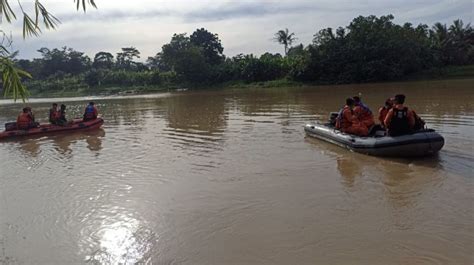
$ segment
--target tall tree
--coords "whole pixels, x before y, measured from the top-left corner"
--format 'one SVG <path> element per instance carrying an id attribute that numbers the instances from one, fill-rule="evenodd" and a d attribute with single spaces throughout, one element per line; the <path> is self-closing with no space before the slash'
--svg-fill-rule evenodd
<path id="1" fill-rule="evenodd" d="M 107 52 L 99 52 L 94 56 L 93 67 L 97 69 L 109 69 L 113 67 L 114 61 L 114 57 L 111 53 Z"/>
<path id="2" fill-rule="evenodd" d="M 472 27 L 470 24 L 464 25 L 463 21 L 458 19 L 454 21 L 452 25 L 448 28 L 446 24 L 436 23 L 434 25 L 430 31 L 431 44 L 438 59 L 443 65 L 449 65 L 453 64 L 458 65 L 473 63 L 474 57 L 474 32 Z"/>
<path id="3" fill-rule="evenodd" d="M 197 83 L 208 81 L 210 74 L 210 68 L 211 66 L 207 60 L 203 48 L 195 45 L 191 43 L 190 38 L 185 35 L 187 34 L 174 34 L 170 42 L 170 43 L 163 45 L 162 51 L 159 56 L 162 63 L 176 73 L 179 79 L 190 82 Z"/>
<path id="4" fill-rule="evenodd" d="M 182 52 L 190 48 L 192 45 L 188 36 L 187 37 L 185 32 L 181 34 L 174 34 L 170 42 L 170 43 L 163 45 L 162 51 L 158 56 L 160 57 L 163 64 L 170 69 L 173 70 L 176 65 L 178 57 L 181 56 Z"/>
<path id="5" fill-rule="evenodd" d="M 77 74 L 85 72 L 90 66 L 90 58 L 82 52 L 75 51 L 74 49 L 66 47 L 62 47 L 60 50 L 56 48 L 51 50 L 47 48 L 42 48 L 37 51 L 41 53 L 42 57 L 41 77 L 47 77 L 56 73 L 61 72 L 71 74 Z"/>
<path id="6" fill-rule="evenodd" d="M 140 58 L 140 52 L 134 47 L 124 47 L 126 48 L 122 48 L 122 52 L 118 53 L 117 54 L 117 67 L 129 70 L 133 68 L 133 66 L 135 66 L 134 58 Z"/>
<path id="7" fill-rule="evenodd" d="M 214 65 L 221 63 L 224 59 L 223 51 L 224 49 L 219 38 L 217 34 L 212 33 L 203 28 L 196 30 L 190 37 L 190 42 L 196 46 L 202 48 L 204 56 L 209 64 Z"/>
<path id="8" fill-rule="evenodd" d="M 471 59 L 474 52 L 474 32 L 469 22 L 465 27 L 462 20 L 458 19 L 452 22 L 454 23 L 449 27 L 449 32 L 453 48 L 453 56 L 454 64 L 465 65 L 463 64 L 473 63 Z"/>
<path id="9" fill-rule="evenodd" d="M 283 45 L 284 45 L 285 53 L 286 56 L 288 52 L 288 49 L 297 38 L 296 38 L 294 33 L 289 33 L 289 31 L 287 27 L 285 30 L 280 30 L 276 33 L 275 34 L 274 40 L 279 43 Z"/>

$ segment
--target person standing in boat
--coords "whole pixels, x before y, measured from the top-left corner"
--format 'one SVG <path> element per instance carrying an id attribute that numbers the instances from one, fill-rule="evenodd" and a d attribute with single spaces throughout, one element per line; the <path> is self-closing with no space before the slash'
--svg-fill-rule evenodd
<path id="1" fill-rule="evenodd" d="M 336 121 L 336 129 L 338 129 L 345 133 L 352 134 L 359 136 L 368 136 L 368 128 L 362 123 L 360 121 L 355 114 L 354 111 L 355 101 L 351 98 L 346 98 L 346 104 L 339 114 Z"/>
<path id="2" fill-rule="evenodd" d="M 25 107 L 17 118 L 17 128 L 19 129 L 26 130 L 32 128 L 38 127 L 38 125 L 35 121 L 34 119 L 34 115 L 32 113 L 31 108 L 27 107 Z"/>
<path id="3" fill-rule="evenodd" d="M 57 103 L 53 103 L 52 106 L 52 107 L 49 111 L 49 122 L 52 124 L 56 124 L 59 118 L 60 114 L 57 107 L 58 107 Z"/>
<path id="4" fill-rule="evenodd" d="M 385 101 L 385 105 L 381 107 L 378 111 L 379 115 L 378 119 L 382 127 L 385 127 L 384 124 L 385 119 L 390 109 L 392 109 L 393 105 L 393 98 L 389 98 Z"/>
<path id="5" fill-rule="evenodd" d="M 88 106 L 85 109 L 85 111 L 83 117 L 83 121 L 86 121 L 96 119 L 98 115 L 98 111 L 96 107 L 95 106 L 94 102 L 89 102 Z"/>
<path id="6" fill-rule="evenodd" d="M 397 136 L 411 133 L 413 130 L 415 125 L 415 121 L 414 112 L 403 105 L 405 101 L 405 95 L 399 94 L 395 96 L 393 108 L 389 110 L 385 118 L 384 123 L 387 129 L 390 136 Z"/>
<path id="7" fill-rule="evenodd" d="M 369 131 L 375 124 L 373 114 L 369 107 L 362 102 L 360 96 L 355 96 L 353 97 L 354 103 L 354 112 L 356 116 L 360 121 L 362 124 L 366 126 Z"/>

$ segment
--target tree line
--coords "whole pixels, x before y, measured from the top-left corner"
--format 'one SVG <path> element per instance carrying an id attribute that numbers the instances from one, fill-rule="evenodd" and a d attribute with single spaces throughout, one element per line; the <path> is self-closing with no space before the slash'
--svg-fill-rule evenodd
<path id="1" fill-rule="evenodd" d="M 33 79 L 25 80 L 28 87 L 33 90 L 48 91 L 86 87 L 90 88 L 142 86 L 169 86 L 178 85 L 195 86 L 212 85 L 230 82 L 257 82 L 284 79 L 302 82 L 331 83 L 372 82 L 403 79 L 407 75 L 434 68 L 441 68 L 446 66 L 474 64 L 474 31 L 470 24 L 465 25 L 461 20 L 455 20 L 450 26 L 436 22 L 432 27 L 422 24 L 415 26 L 409 23 L 401 25 L 395 24 L 392 15 L 378 17 L 374 16 L 360 16 L 352 20 L 349 25 L 335 29 L 325 28 L 315 34 L 311 44 L 292 46 L 297 37 L 287 29 L 278 31 L 274 40 L 284 45 L 284 54 L 265 53 L 260 56 L 239 54 L 233 57 L 224 56 L 224 49 L 218 35 L 203 28 L 198 29 L 191 34 L 174 34 L 169 43 L 165 44 L 155 56 L 148 57 L 145 63 L 139 62 L 140 52 L 134 47 L 125 47 L 115 54 L 104 51 L 98 52 L 92 59 L 83 53 L 67 47 L 50 49 L 41 47 L 38 51 L 42 57 L 31 60 L 15 59 L 14 63 L 32 75 Z"/>

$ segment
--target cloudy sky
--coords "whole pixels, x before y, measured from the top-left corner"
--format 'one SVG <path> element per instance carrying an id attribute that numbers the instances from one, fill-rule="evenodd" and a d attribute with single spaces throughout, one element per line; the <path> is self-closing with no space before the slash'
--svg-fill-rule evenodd
<path id="1" fill-rule="evenodd" d="M 85 13 L 76 10 L 72 0 L 41 0 L 47 9 L 61 20 L 62 24 L 54 31 L 44 31 L 41 36 L 23 40 L 21 36 L 21 23 L 17 22 L 10 26 L 2 22 L 2 29 L 7 32 L 11 32 L 14 40 L 13 49 L 20 51 L 20 58 L 38 57 L 36 50 L 42 47 L 52 48 L 66 46 L 85 52 L 92 57 L 98 51 L 118 52 L 121 47 L 135 46 L 142 52 L 142 59 L 155 54 L 161 50 L 161 46 L 169 41 L 173 33 L 192 33 L 195 29 L 203 27 L 219 35 L 224 47 L 224 52 L 228 57 L 241 53 L 251 53 L 259 55 L 266 51 L 283 53 L 283 48 L 272 40 L 274 33 L 280 29 L 287 28 L 296 34 L 298 43 L 309 44 L 316 32 L 323 28 L 345 26 L 355 17 L 361 15 L 379 15 L 394 14 L 396 23 L 410 22 L 414 24 L 424 23 L 431 25 L 435 22 L 450 23 L 459 17 L 466 23 L 472 22 L 474 1 L 470 0 L 278 0 L 245 0 L 241 1 L 229 0 L 96 0 L 99 9 L 90 9 Z M 21 0 L 26 11 L 32 10 L 33 0 Z M 10 1 L 12 6 L 16 6 L 16 1 Z"/>

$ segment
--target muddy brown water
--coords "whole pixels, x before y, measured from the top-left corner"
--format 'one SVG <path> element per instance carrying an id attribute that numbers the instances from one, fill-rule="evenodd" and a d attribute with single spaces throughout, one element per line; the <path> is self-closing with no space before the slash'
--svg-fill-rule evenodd
<path id="1" fill-rule="evenodd" d="M 99 130 L 0 142 L 0 264 L 132 264 L 138 262 L 153 264 L 472 264 L 474 247 L 473 190 L 474 79 L 380 84 L 268 89 L 238 89 L 234 90 L 172 93 L 144 96 L 95 98 L 106 124 Z M 429 127 L 436 129 L 445 137 L 446 143 L 439 155 L 422 159 L 384 159 L 357 154 L 318 140 L 305 138 L 303 124 L 326 119 L 328 112 L 338 110 L 346 97 L 360 92 L 367 104 L 375 111 L 390 95 L 399 92 L 407 94 L 407 105 L 414 108 L 426 121 Z M 32 99 L 30 103 L 39 119 L 44 120 L 51 101 L 66 102 L 68 116 L 78 116 L 88 98 L 70 99 Z M 3 100 L 0 104 L 0 124 L 9 121 L 17 115 L 22 105 Z"/>

